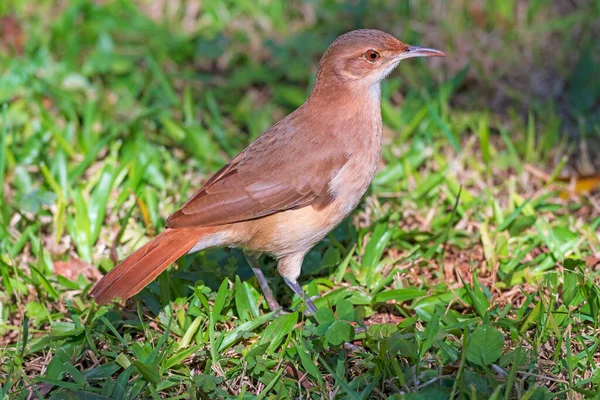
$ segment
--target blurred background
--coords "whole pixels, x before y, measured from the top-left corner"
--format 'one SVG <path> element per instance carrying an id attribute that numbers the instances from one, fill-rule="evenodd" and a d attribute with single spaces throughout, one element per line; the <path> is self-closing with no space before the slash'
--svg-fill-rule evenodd
<path id="1" fill-rule="evenodd" d="M 574 189 L 588 193 L 599 184 L 600 80 L 600 2 L 591 0 L 393 1 L 206 1 L 194 0 L 34 1 L 4 0 L 0 6 L 0 103 L 4 105 L 1 122 L 7 157 L 2 160 L 3 225 L 0 232 L 13 237 L 28 227 L 54 236 L 53 252 L 61 254 L 74 248 L 85 261 L 92 261 L 92 248 L 100 239 L 105 215 L 118 231 L 95 252 L 118 260 L 114 243 L 121 241 L 129 217 L 144 221 L 143 232 L 152 234 L 163 226 L 162 219 L 211 173 L 286 114 L 302 104 L 310 90 L 321 54 L 338 35 L 356 28 L 377 28 L 393 34 L 407 43 L 438 48 L 449 54 L 445 59 L 414 60 L 402 64 L 384 84 L 382 105 L 387 145 L 397 145 L 401 150 L 384 153 L 383 166 L 399 162 L 408 149 L 423 152 L 432 146 L 451 158 L 478 139 L 483 144 L 478 153 L 497 180 L 507 179 L 510 171 L 522 172 L 521 162 L 530 163 L 528 172 L 547 181 L 552 171 L 565 180 L 580 178 Z M 497 153 L 490 144 L 509 149 L 512 156 L 501 157 L 502 168 L 491 169 L 489 162 Z M 383 189 L 390 189 L 394 174 L 375 181 Z M 86 209 L 90 218 L 78 221 Z"/>
<path id="2" fill-rule="evenodd" d="M 122 1 L 44 1 L 34 2 L 6 0 L 0 7 L 2 15 L 0 48 L 4 54 L 0 98 L 4 102 L 26 95 L 45 94 L 42 84 L 78 93 L 87 102 L 91 93 L 96 104 L 124 109 L 143 89 L 137 86 L 151 78 L 156 90 L 145 88 L 148 108 L 176 102 L 174 94 L 188 88 L 194 105 L 207 105 L 210 97 L 230 113 L 237 129 L 254 137 L 269 124 L 262 115 L 278 112 L 285 113 L 302 103 L 316 71 L 317 62 L 324 49 L 341 33 L 357 28 L 377 28 L 390 32 L 406 42 L 442 48 L 449 53 L 448 59 L 405 64 L 403 73 L 396 72 L 394 82 L 401 82 L 402 91 L 395 94 L 392 104 L 401 106 L 403 91 L 424 89 L 436 82 L 455 80 L 450 105 L 460 110 L 485 110 L 500 116 L 516 117 L 524 123 L 529 113 L 540 124 L 570 137 L 595 136 L 600 119 L 599 104 L 599 3 L 593 0 L 512 0 L 432 2 L 407 1 L 208 1 L 192 0 Z M 114 73 L 121 84 L 120 91 L 102 94 L 93 80 Z M 254 108 L 251 121 L 239 120 L 250 105 Z M 161 75 L 168 77 L 168 86 L 160 86 Z"/>
<path id="3" fill-rule="evenodd" d="M 469 0 L 437 1 L 407 0 L 342 1 L 210 0 L 1 0 L 0 11 L 0 345 L 15 345 L 25 325 L 38 339 L 25 356 L 24 375 L 64 378 L 63 360 L 52 369 L 39 360 L 45 346 L 64 346 L 59 335 L 77 330 L 77 314 L 94 317 L 94 337 L 106 340 L 106 329 L 95 317 L 86 293 L 93 282 L 136 247 L 163 229 L 165 218 L 214 172 L 274 123 L 303 103 L 311 87 L 321 54 L 337 36 L 352 29 L 373 28 L 387 31 L 406 43 L 444 50 L 447 58 L 405 61 L 384 83 L 381 96 L 385 141 L 381 166 L 368 197 L 354 216 L 307 256 L 305 274 L 311 295 L 319 293 L 317 285 L 355 285 L 374 297 L 385 287 L 417 287 L 435 295 L 414 310 L 424 325 L 432 316 L 434 304 L 449 309 L 460 283 L 456 269 L 470 280 L 472 270 L 501 302 L 524 310 L 544 294 L 532 278 L 551 270 L 567 255 L 587 261 L 590 282 L 598 278 L 600 203 L 600 0 Z M 179 270 L 165 274 L 138 296 L 154 315 L 162 314 L 167 304 L 193 292 L 192 283 L 202 281 L 207 296 L 226 277 L 251 277 L 239 252 L 221 250 L 182 259 Z M 372 321 L 403 320 L 397 310 L 379 314 L 377 300 L 372 300 Z M 71 359 L 82 363 L 82 370 L 94 364 L 82 343 Z M 518 316 L 509 314 L 526 331 L 532 327 L 523 311 Z M 394 278 L 395 265 L 421 267 Z M 125 317 L 112 311 L 105 315 L 116 324 Z M 590 320 L 598 321 L 594 307 L 590 312 Z M 278 292 L 288 294 L 276 280 Z M 130 304 L 128 318 L 137 311 Z M 110 352 L 107 364 L 116 365 Z M 142 333 L 132 329 L 134 340 Z"/>

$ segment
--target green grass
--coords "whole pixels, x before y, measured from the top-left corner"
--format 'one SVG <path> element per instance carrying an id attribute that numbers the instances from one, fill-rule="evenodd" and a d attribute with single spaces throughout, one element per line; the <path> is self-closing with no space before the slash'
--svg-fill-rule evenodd
<path id="1" fill-rule="evenodd" d="M 600 393 L 599 344 L 600 298 L 598 265 L 600 252 L 598 195 L 569 195 L 568 184 L 558 179 L 572 163 L 564 157 L 569 146 L 562 131 L 574 118 L 589 135 L 600 131 L 593 106 L 600 96 L 600 84 L 581 85 L 578 76 L 593 77 L 592 37 L 578 38 L 583 55 L 578 62 L 571 53 L 578 27 L 591 27 L 599 16 L 596 4 L 558 14 L 550 0 L 531 1 L 523 8 L 514 1 L 489 1 L 481 11 L 465 5 L 431 7 L 412 2 L 338 3 L 288 5 L 278 2 L 206 2 L 191 23 L 185 12 L 196 3 L 182 0 L 156 20 L 147 16 L 150 6 L 126 1 L 7 2 L 0 5 L 0 14 L 17 20 L 23 33 L 0 29 L 0 217 L 0 398 L 117 398 L 308 398 L 505 399 L 592 398 Z M 206 178 L 270 126 L 305 100 L 321 53 L 338 33 L 360 26 L 380 27 L 411 43 L 440 48 L 448 53 L 448 59 L 406 62 L 384 83 L 382 105 L 385 141 L 381 168 L 360 208 L 307 256 L 300 282 L 319 308 L 317 321 L 298 312 L 273 316 L 240 252 L 223 248 L 183 258 L 127 304 L 97 307 L 87 293 L 99 275 L 164 228 L 164 221 Z M 527 46 L 534 63 L 546 64 L 548 48 L 554 49 L 553 65 L 566 83 L 567 98 L 581 99 L 565 110 L 559 99 L 538 97 L 520 87 L 530 74 L 518 65 Z M 303 306 L 276 274 L 273 259 L 261 259 L 277 298 L 291 310 Z M 472 40 L 482 36 L 511 38 L 512 44 Z M 365 333 L 355 334 L 351 326 L 369 326 Z M 500 95 L 511 107 L 493 105 Z M 547 174 L 542 180 L 532 167 Z"/>

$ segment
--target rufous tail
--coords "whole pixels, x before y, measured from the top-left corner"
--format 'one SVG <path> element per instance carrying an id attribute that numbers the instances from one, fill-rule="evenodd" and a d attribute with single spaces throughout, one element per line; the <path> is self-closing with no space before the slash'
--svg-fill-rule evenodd
<path id="1" fill-rule="evenodd" d="M 212 228 L 186 228 L 182 229 L 167 229 L 142 247 L 130 255 L 101 279 L 90 291 L 90 295 L 94 297 L 98 304 L 105 304 L 116 298 L 124 300 L 136 294 L 152 281 L 171 264 L 192 249 L 197 242 L 205 235 L 212 233 Z"/>

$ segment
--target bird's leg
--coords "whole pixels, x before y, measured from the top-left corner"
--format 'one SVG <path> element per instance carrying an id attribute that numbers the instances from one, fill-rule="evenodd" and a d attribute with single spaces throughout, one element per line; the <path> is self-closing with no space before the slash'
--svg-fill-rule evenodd
<path id="1" fill-rule="evenodd" d="M 309 297 L 304 292 L 301 286 L 297 283 L 297 279 L 300 274 L 305 253 L 294 253 L 280 258 L 278 262 L 278 271 L 283 278 L 285 282 L 299 297 L 303 299 L 307 309 L 316 319 L 317 308 Z"/>
<path id="2" fill-rule="evenodd" d="M 309 312 L 316 318 L 317 308 L 311 299 L 303 290 L 301 286 L 297 282 L 297 277 L 299 276 L 304 256 L 302 253 L 298 253 L 283 257 L 279 260 L 278 269 L 279 272 L 282 276 L 285 282 L 298 296 L 302 298 Z M 362 347 L 349 343 L 344 343 L 344 346 L 347 350 L 355 352 L 360 351 L 365 351 Z M 355 333 L 358 334 L 363 333 L 366 329 L 359 327 L 355 329 Z"/>
<path id="3" fill-rule="evenodd" d="M 316 319 L 317 308 L 310 298 L 306 294 L 301 287 L 295 280 L 293 281 L 283 276 L 285 283 L 301 298 L 302 298 L 305 303 L 307 308 Z"/>
<path id="4" fill-rule="evenodd" d="M 271 311 L 280 311 L 281 307 L 275 298 L 261 269 L 260 264 L 258 258 L 258 254 L 253 252 L 244 252 L 245 256 L 255 275 L 260 286 L 264 296 Z"/>

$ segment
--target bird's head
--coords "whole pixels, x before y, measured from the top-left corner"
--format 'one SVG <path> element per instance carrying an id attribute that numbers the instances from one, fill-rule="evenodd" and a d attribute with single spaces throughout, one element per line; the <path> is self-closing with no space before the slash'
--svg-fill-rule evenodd
<path id="1" fill-rule="evenodd" d="M 405 44 L 389 34 L 378 30 L 369 30 L 365 29 L 352 31 L 342 35 L 333 42 L 322 57 L 319 66 L 319 79 L 325 80 L 334 79 L 355 86 L 372 86 L 381 82 L 403 59 L 418 57 L 445 57 L 444 53 L 438 50 Z"/>

